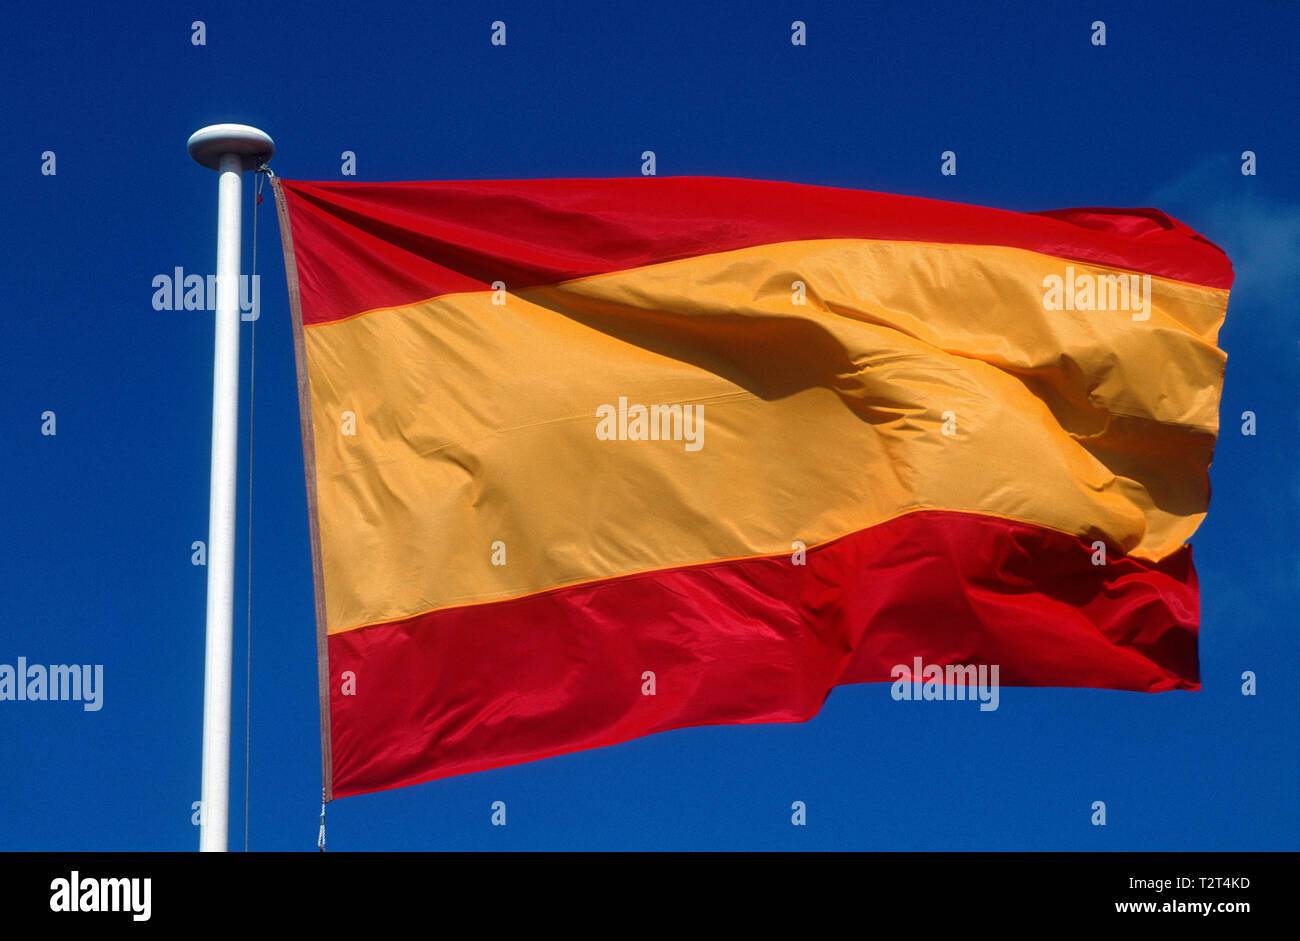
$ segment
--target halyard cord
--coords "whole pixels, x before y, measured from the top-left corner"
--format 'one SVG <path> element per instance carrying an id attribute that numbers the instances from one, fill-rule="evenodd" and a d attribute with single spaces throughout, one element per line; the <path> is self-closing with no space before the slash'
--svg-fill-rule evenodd
<path id="1" fill-rule="evenodd" d="M 249 422 L 248 519 L 247 569 L 246 676 L 246 711 L 244 842 L 244 852 L 249 851 L 249 824 L 251 757 L 251 630 L 252 618 L 253 472 L 255 368 L 255 352 L 256 322 L 260 314 L 260 309 L 255 310 L 250 329 L 250 397 Z M 258 167 L 255 179 L 253 215 L 253 236 L 250 287 L 250 297 L 261 298 L 256 286 L 258 219 L 258 205 L 267 174 L 271 174 L 270 168 L 264 164 Z"/>

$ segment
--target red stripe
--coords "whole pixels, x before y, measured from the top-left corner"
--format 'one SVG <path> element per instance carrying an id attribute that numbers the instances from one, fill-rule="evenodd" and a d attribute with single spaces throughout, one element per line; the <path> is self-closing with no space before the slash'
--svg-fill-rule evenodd
<path id="1" fill-rule="evenodd" d="M 501 280 L 510 290 L 703 254 L 802 239 L 847 238 L 1009 246 L 1226 289 L 1232 284 L 1232 268 L 1222 251 L 1186 226 L 1153 209 L 1083 209 L 1027 214 L 904 196 L 776 182 L 735 179 L 670 177 L 621 179 L 374 183 L 282 181 L 289 209 L 305 324 L 327 322 L 377 308 L 406 305 L 446 293 L 482 290 Z"/>
<path id="2" fill-rule="evenodd" d="M 1091 549 L 1076 538 L 1015 521 L 930 510 L 908 515 L 808 551 L 804 567 L 787 557 L 722 562 L 602 581 L 493 604 L 442 610 L 404 621 L 329 636 L 334 795 L 348 796 L 620 742 L 653 732 L 695 725 L 808 720 L 835 684 L 889 680 L 895 664 L 998 664 L 1002 686 L 1080 686 L 1146 691 L 1199 688 L 1197 649 L 1199 605 L 1189 546 L 1155 566 L 1124 557 L 1094 567 Z M 644 671 L 656 673 L 657 696 L 641 695 Z M 355 673 L 356 695 L 342 695 L 342 672 Z"/>

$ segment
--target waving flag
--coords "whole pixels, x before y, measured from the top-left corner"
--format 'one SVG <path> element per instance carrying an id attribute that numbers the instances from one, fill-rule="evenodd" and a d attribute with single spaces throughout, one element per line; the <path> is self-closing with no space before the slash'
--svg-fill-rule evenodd
<path id="1" fill-rule="evenodd" d="M 882 194 L 729 178 L 373 183 L 278 182 L 277 193 L 293 309 L 315 572 L 327 795 L 345 796 L 609 744 L 689 725 L 807 720 L 836 684 L 895 680 L 900 664 L 998 664 L 1002 685 L 1081 686 L 1148 691 L 1197 688 L 1198 595 L 1188 542 L 1206 512 L 1225 356 L 1216 346 L 1233 272 L 1220 249 L 1158 210 L 1083 209 L 1025 214 Z"/>

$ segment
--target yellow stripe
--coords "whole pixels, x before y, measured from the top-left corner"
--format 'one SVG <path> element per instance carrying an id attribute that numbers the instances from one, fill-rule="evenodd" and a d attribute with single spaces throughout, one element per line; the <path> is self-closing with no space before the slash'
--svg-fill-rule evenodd
<path id="1" fill-rule="evenodd" d="M 1135 322 L 1129 312 L 1048 311 L 1043 307 L 1044 276 L 1065 273 L 1065 261 L 1018 249 L 821 239 L 747 248 L 525 290 L 494 306 L 492 292 L 455 295 L 306 329 L 328 628 L 334 632 L 445 607 L 519 596 L 566 584 L 708 561 L 790 552 L 796 540 L 812 546 L 922 507 L 995 514 L 1106 542 L 1145 558 L 1161 558 L 1188 539 L 1204 514 L 1224 357 L 1215 346 L 1227 292 L 1152 278 L 1150 320 Z M 623 396 L 632 405 L 703 405 L 702 448 L 693 452 L 684 441 L 599 440 L 597 409 Z M 1071 262 L 1077 275 L 1104 276 L 1109 270 Z M 794 281 L 806 284 L 806 305 L 791 302 Z"/>

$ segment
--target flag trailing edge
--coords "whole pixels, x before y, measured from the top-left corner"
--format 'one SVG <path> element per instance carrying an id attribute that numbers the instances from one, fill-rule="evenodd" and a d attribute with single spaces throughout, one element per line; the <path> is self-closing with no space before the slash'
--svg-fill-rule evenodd
<path id="1" fill-rule="evenodd" d="M 347 796 L 624 741 L 688 725 L 807 720 L 835 684 L 890 680 L 896 664 L 998 663 L 1001 684 L 1197 690 L 1199 600 L 1188 540 L 1206 513 L 1225 357 L 1217 345 L 1233 274 L 1226 255 L 1201 236 L 1157 210 L 1082 209 L 1026 214 L 885 194 L 739 179 L 640 178 L 368 184 L 275 180 L 293 314 L 315 580 L 325 796 Z"/>

